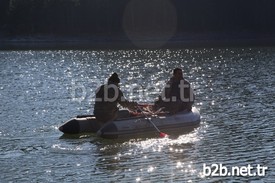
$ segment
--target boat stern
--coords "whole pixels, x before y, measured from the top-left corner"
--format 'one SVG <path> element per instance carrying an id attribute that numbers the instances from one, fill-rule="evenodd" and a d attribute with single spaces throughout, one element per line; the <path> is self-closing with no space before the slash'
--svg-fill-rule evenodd
<path id="1" fill-rule="evenodd" d="M 73 118 L 66 122 L 62 125 L 59 128 L 59 130 L 64 133 L 69 134 L 75 134 L 79 133 L 80 129 L 79 123 L 77 119 L 75 118 Z"/>

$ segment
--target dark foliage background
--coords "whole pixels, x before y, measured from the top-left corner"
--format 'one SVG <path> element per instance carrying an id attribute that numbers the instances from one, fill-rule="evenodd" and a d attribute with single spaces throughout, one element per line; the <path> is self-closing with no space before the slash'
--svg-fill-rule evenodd
<path id="1" fill-rule="evenodd" d="M 173 37 L 177 37 L 196 34 L 210 35 L 212 38 L 216 35 L 229 35 L 244 38 L 251 35 L 260 37 L 264 35 L 273 35 L 275 31 L 275 0 L 169 0 L 71 0 L 0 0 L 0 38 L 14 37 L 19 36 L 39 36 L 62 37 L 98 37 L 102 36 L 127 38 L 130 34 L 136 36 L 135 31 L 142 35 L 154 35 L 173 34 Z"/>

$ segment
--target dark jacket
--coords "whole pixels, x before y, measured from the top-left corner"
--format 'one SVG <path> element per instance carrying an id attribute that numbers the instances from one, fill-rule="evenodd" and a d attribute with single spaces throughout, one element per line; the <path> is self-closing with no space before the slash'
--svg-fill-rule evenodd
<path id="1" fill-rule="evenodd" d="M 166 84 L 165 91 L 165 98 L 170 99 L 172 102 L 173 98 L 173 96 L 176 100 L 177 101 L 188 102 L 192 102 L 194 96 L 193 93 L 191 86 L 189 82 L 190 81 L 184 80 L 186 79 L 177 80 L 172 77 Z M 180 86 L 181 84 L 182 86 Z M 182 89 L 180 88 L 182 87 Z"/>
<path id="2" fill-rule="evenodd" d="M 110 83 L 100 86 L 96 91 L 96 98 L 94 108 L 94 114 L 99 121 L 103 123 L 108 122 L 106 121 L 114 120 L 117 116 L 118 110 L 119 110 L 117 106 L 119 104 L 124 107 L 130 108 L 133 106 L 133 102 L 130 102 L 125 99 L 122 92 L 119 88 L 118 86 L 111 82 L 108 82 Z"/>
<path id="3" fill-rule="evenodd" d="M 167 111 L 171 112 L 172 113 L 176 113 L 180 111 L 187 110 L 191 110 L 194 102 L 195 97 L 193 93 L 193 91 L 190 84 L 187 80 L 184 79 L 178 80 L 173 77 L 166 83 L 166 85 L 161 97 L 160 96 L 157 102 L 156 100 L 156 105 L 158 105 L 158 107 L 165 107 Z"/>

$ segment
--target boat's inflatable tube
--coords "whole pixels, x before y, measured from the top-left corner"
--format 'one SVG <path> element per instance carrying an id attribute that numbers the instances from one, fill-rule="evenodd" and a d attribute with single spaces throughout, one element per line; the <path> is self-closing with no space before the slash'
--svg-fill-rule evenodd
<path id="1" fill-rule="evenodd" d="M 78 116 L 78 117 L 71 119 L 63 124 L 63 125 L 59 127 L 59 130 L 66 134 L 94 133 L 96 133 L 100 136 L 104 138 L 109 138 L 114 139 L 112 138 L 135 136 L 135 137 L 142 136 L 156 132 L 156 130 L 148 120 L 142 116 L 136 117 L 121 118 L 114 121 L 107 122 L 100 130 L 100 127 L 96 121 L 96 118 L 93 116 Z M 184 131 L 195 127 L 199 125 L 200 121 L 200 115 L 197 109 L 193 106 L 192 111 L 187 112 L 185 111 L 178 113 L 174 115 L 154 116 L 151 117 L 151 121 L 162 131 L 167 132 L 177 131 L 178 132 Z"/>

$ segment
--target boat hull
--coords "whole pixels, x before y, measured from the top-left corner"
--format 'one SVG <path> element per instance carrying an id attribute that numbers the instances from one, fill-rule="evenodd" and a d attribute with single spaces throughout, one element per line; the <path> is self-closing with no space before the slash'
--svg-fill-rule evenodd
<path id="1" fill-rule="evenodd" d="M 100 128 L 100 133 L 97 134 L 101 137 L 110 139 L 128 137 L 137 137 L 155 134 L 156 130 L 150 122 L 145 118 L 141 116 L 139 117 L 124 118 L 113 121 L 107 122 L 101 129 L 96 120 L 95 116 L 78 117 L 71 119 L 58 128 L 65 134 L 70 134 L 93 133 L 97 133 Z M 188 112 L 183 112 L 172 115 L 158 116 L 154 116 L 150 118 L 153 123 L 162 131 L 166 133 L 183 133 L 192 130 L 200 124 L 200 115 L 197 109 L 193 106 L 192 111 Z"/>

